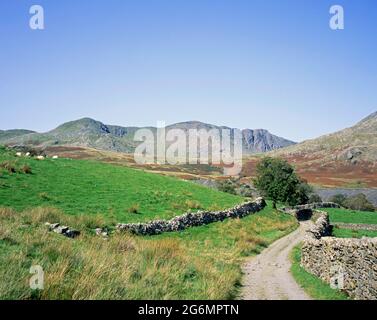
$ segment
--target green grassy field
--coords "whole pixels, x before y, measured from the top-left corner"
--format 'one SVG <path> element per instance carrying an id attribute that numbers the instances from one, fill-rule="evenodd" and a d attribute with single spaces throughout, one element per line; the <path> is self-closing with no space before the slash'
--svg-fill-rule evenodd
<path id="1" fill-rule="evenodd" d="M 344 293 L 338 290 L 333 289 L 326 283 L 317 277 L 311 274 L 304 269 L 300 266 L 301 254 L 301 246 L 297 245 L 293 250 L 291 254 L 291 262 L 292 260 L 291 272 L 294 278 L 299 285 L 304 289 L 306 293 L 314 299 L 319 300 L 347 300 L 348 296 Z"/>
<path id="2" fill-rule="evenodd" d="M 343 209 L 331 208 L 327 208 L 329 209 L 322 209 L 325 211 L 329 213 L 330 218 L 330 222 L 355 223 L 366 224 L 377 224 L 377 212 L 371 212 L 359 211 Z"/>
<path id="3" fill-rule="evenodd" d="M 230 299 L 237 296 L 242 275 L 241 266 L 244 257 L 256 254 L 276 239 L 297 228 L 297 221 L 292 217 L 273 210 L 270 204 L 262 211 L 241 219 L 231 219 L 178 232 L 149 237 L 142 237 L 115 232 L 105 241 L 94 233 L 94 228 L 113 226 L 115 222 L 142 221 L 158 218 L 168 218 L 188 210 L 227 208 L 244 201 L 243 198 L 209 189 L 192 183 L 122 167 L 94 162 L 63 159 L 36 160 L 16 157 L 7 151 L 0 149 L 0 266 L 0 299 Z M 32 265 L 41 265 L 45 273 L 45 288 L 41 291 L 33 291 L 28 287 L 29 270 Z M 75 239 L 70 239 L 47 230 L 44 222 L 59 222 L 81 231 L 81 235 Z"/>
<path id="4" fill-rule="evenodd" d="M 377 231 L 363 230 L 354 230 L 342 228 L 337 228 L 336 226 L 333 230 L 333 236 L 340 238 L 352 238 L 371 237 L 377 237 Z"/>
<path id="5" fill-rule="evenodd" d="M 23 210 L 39 206 L 56 207 L 69 214 L 100 214 L 112 221 L 125 222 L 147 221 L 156 218 L 166 219 L 189 211 L 201 209 L 226 209 L 244 201 L 242 197 L 216 191 L 193 183 L 149 173 L 138 170 L 91 161 L 62 159 L 51 159 L 39 160 L 28 158 L 18 158 L 9 152 L 0 149 L 0 207 L 11 207 L 17 210 Z M 23 172 L 26 166 L 32 170 L 29 174 Z M 17 171 L 12 173 L 12 167 Z"/>

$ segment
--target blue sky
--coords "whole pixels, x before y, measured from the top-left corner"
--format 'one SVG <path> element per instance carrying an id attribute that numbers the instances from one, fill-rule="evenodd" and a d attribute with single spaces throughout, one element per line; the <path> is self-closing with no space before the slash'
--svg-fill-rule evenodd
<path id="1" fill-rule="evenodd" d="M 80 0 L 55 1 L 51 0 L 0 0 L 0 129 L 26 128 L 45 132 L 64 122 L 83 117 L 91 117 L 109 124 L 130 125 L 155 125 L 159 119 L 170 123 L 189 120 L 195 120 L 241 128 L 265 128 L 278 135 L 298 141 L 338 130 L 351 125 L 377 109 L 377 2 L 373 0 L 300 0 Z M 36 31 L 29 28 L 29 7 L 34 4 L 43 5 L 45 12 L 45 31 Z M 343 5 L 345 12 L 345 30 L 334 31 L 329 28 L 329 7 L 334 4 Z"/>

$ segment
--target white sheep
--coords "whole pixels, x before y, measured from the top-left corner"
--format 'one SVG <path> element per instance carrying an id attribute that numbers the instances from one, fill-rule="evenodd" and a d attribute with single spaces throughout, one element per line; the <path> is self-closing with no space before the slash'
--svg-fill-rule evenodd
<path id="1" fill-rule="evenodd" d="M 40 155 L 41 156 L 37 156 L 36 159 L 40 160 L 44 160 L 44 156 Z"/>
<path id="2" fill-rule="evenodd" d="M 58 157 L 59 156 L 55 155 L 51 158 L 54 159 L 58 159 Z"/>
<path id="3" fill-rule="evenodd" d="M 30 155 L 30 152 L 28 152 L 24 155 L 27 157 L 31 156 Z"/>
<path id="4" fill-rule="evenodd" d="M 21 157 L 22 155 L 22 153 L 21 152 L 17 152 L 16 155 L 17 157 Z"/>

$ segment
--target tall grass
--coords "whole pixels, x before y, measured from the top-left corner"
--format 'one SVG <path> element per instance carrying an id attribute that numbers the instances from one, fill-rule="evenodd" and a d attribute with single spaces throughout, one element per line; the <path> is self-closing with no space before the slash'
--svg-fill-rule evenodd
<path id="1" fill-rule="evenodd" d="M 19 213 L 9 209 L 0 209 L 0 299 L 227 299 L 236 296 L 241 277 L 240 264 L 244 255 L 254 254 L 273 240 L 295 227 L 295 220 L 288 216 L 282 216 L 268 208 L 259 214 L 240 220 L 231 220 L 197 228 L 192 228 L 183 232 L 151 237 L 140 237 L 115 232 L 107 239 L 95 235 L 93 228 L 106 226 L 106 221 L 100 216 L 73 216 L 65 214 L 54 208 L 37 208 Z M 45 273 L 45 290 L 35 291 L 29 288 L 29 270 L 31 265 L 41 265 Z M 77 239 L 71 239 L 48 231 L 45 222 L 58 222 L 80 230 L 81 234 Z"/>

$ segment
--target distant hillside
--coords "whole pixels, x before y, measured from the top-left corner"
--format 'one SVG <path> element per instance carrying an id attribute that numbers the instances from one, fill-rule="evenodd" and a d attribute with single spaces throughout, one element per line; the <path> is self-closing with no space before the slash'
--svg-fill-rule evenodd
<path id="1" fill-rule="evenodd" d="M 28 134 L 33 133 L 34 133 L 34 131 L 19 129 L 16 129 L 12 130 L 4 130 L 6 131 L 0 130 L 0 143 L 4 141 L 4 142 L 9 140 L 10 139 Z"/>
<path id="2" fill-rule="evenodd" d="M 356 188 L 371 187 L 377 188 L 377 111 L 370 115 L 353 126 L 343 130 L 311 140 L 310 140 L 278 150 L 275 150 L 270 153 L 273 156 L 279 156 L 284 158 L 295 166 L 299 174 L 311 183 L 319 186 Z M 243 174 L 247 176 L 253 176 L 255 173 L 255 168 L 258 158 L 254 157 L 250 157 L 245 163 L 243 169 Z"/>
<path id="3" fill-rule="evenodd" d="M 355 164 L 360 161 L 376 162 L 377 158 L 377 112 L 373 113 L 353 126 L 340 131 L 311 140 L 308 140 L 290 147 L 275 152 L 274 154 L 292 156 L 304 156 L 308 158 L 316 159 L 323 163 L 334 161 L 343 161 Z"/>
<path id="4" fill-rule="evenodd" d="M 44 147 L 62 145 L 78 146 L 120 152 L 133 152 L 138 143 L 133 140 L 135 131 L 141 128 L 135 127 L 126 127 L 106 125 L 101 122 L 88 118 L 65 123 L 53 130 L 45 133 L 38 133 L 27 131 L 22 134 L 12 135 L 2 139 L 0 134 L 0 142 L 9 145 L 31 145 Z M 243 140 L 243 147 L 246 154 L 265 152 L 292 145 L 294 142 L 288 140 L 274 135 L 263 129 L 253 130 L 249 129 L 242 130 Z M 214 128 L 219 129 L 228 127 L 221 127 L 196 121 L 178 123 L 168 126 L 165 130 L 180 129 L 186 131 L 190 129 L 204 129 L 209 130 Z M 155 132 L 156 127 L 147 127 Z"/>

